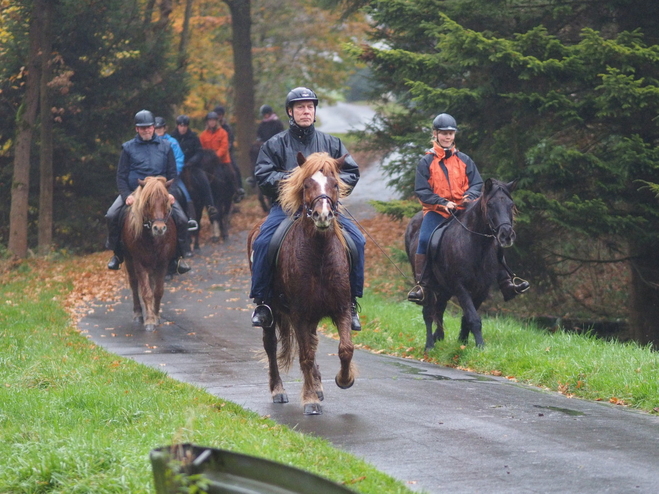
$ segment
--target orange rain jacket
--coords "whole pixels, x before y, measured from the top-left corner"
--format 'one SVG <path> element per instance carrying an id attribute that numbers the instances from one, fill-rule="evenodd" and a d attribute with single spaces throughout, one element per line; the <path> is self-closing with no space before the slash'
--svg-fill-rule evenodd
<path id="1" fill-rule="evenodd" d="M 429 211 L 434 211 L 445 217 L 449 217 L 449 213 L 445 206 L 450 201 L 460 205 L 466 200 L 471 201 L 476 199 L 480 196 L 483 182 L 479 172 L 473 160 L 467 155 L 453 148 L 447 158 L 445 150 L 435 141 L 432 147 L 420 161 L 417 167 L 415 181 L 415 192 L 423 207 L 424 215 Z"/>
<path id="2" fill-rule="evenodd" d="M 229 152 L 229 140 L 228 133 L 223 128 L 219 127 L 212 131 L 208 128 L 202 132 L 199 136 L 200 141 L 203 148 L 213 150 L 219 158 L 221 163 L 226 164 L 230 164 L 231 160 Z"/>

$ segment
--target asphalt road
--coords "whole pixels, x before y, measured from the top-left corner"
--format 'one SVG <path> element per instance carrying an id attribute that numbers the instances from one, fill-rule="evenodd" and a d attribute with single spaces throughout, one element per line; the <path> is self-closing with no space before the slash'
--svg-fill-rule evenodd
<path id="1" fill-rule="evenodd" d="M 497 378 L 357 350 L 354 359 L 361 373 L 352 389 L 340 390 L 333 382 L 339 367 L 336 341 L 322 337 L 319 349 L 319 361 L 325 389 L 324 415 L 304 417 L 298 397 L 301 386 L 298 369 L 283 377 L 291 401 L 287 404 L 272 404 L 267 386 L 267 371 L 257 355 L 261 348 L 261 331 L 250 326 L 251 303 L 247 297 L 249 280 L 245 252 L 245 234 L 233 235 L 227 244 L 203 247 L 202 254 L 190 260 L 194 270 L 168 284 L 163 302 L 162 323 L 155 333 L 147 333 L 131 322 L 132 312 L 128 289 L 118 304 L 98 304 L 78 325 L 93 341 L 113 352 L 167 372 L 171 377 L 200 386 L 209 392 L 305 433 L 315 434 L 372 463 L 381 470 L 407 483 L 412 489 L 434 493 L 602 493 L 659 493 L 659 417 L 601 403 L 582 401 Z"/>

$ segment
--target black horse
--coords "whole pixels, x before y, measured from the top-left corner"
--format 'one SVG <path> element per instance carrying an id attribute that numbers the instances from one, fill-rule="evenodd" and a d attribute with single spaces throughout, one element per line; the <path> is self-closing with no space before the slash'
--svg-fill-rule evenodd
<path id="1" fill-rule="evenodd" d="M 467 343 L 470 331 L 474 336 L 477 346 L 484 346 L 481 320 L 477 311 L 488 295 L 490 287 L 497 279 L 502 259 L 502 249 L 513 245 L 515 238 L 513 226 L 515 208 L 511 194 L 516 186 L 516 182 L 505 183 L 494 179 L 487 179 L 481 197 L 469 204 L 465 210 L 458 213 L 446 227 L 439 249 L 428 251 L 427 259 L 432 275 L 427 290 L 429 294 L 423 306 L 423 315 L 426 328 L 426 350 L 432 349 L 435 341 L 444 339 L 443 315 L 450 298 L 455 294 L 463 312 L 459 341 Z M 410 220 L 405 235 L 405 244 L 408 257 L 414 270 L 414 256 L 417 249 L 422 216 L 421 211 Z M 433 322 L 438 326 L 434 335 L 432 331 Z"/>
<path id="2" fill-rule="evenodd" d="M 206 175 L 209 181 L 217 213 L 211 218 L 211 240 L 216 243 L 221 237 L 223 241 L 228 238 L 229 226 L 234 194 L 236 190 L 236 184 L 233 170 L 231 166 L 222 164 L 213 150 L 202 150 L 199 165 Z M 203 204 L 202 195 L 198 193 L 199 187 L 193 174 L 184 167 L 181 177 L 189 191 L 194 204 L 197 222 L 200 224 L 203 208 L 208 205 Z M 199 231 L 191 232 L 194 249 L 199 249 Z"/>

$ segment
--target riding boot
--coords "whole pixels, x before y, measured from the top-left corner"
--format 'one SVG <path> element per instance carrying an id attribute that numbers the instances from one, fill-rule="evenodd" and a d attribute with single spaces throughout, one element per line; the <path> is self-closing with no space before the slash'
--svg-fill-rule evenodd
<path id="1" fill-rule="evenodd" d="M 527 291 L 530 287 L 530 283 L 526 280 L 522 280 L 518 283 L 514 282 L 510 275 L 504 268 L 499 273 L 499 279 L 498 283 L 505 302 L 513 299 L 518 295 Z"/>
<path id="2" fill-rule="evenodd" d="M 121 233 L 120 221 L 121 213 L 121 208 L 118 208 L 107 216 L 107 221 L 108 235 L 105 246 L 107 249 L 112 250 L 114 254 L 107 265 L 108 269 L 113 270 L 119 270 L 124 259 L 120 241 Z"/>
<path id="3" fill-rule="evenodd" d="M 257 305 L 253 313 L 251 318 L 252 326 L 257 327 L 261 327 L 265 329 L 273 327 L 274 322 L 274 318 L 270 306 L 266 304 L 262 301 L 258 302 L 256 301 Z"/>
<path id="4" fill-rule="evenodd" d="M 199 226 L 196 220 L 195 221 L 196 215 L 194 205 L 190 200 L 186 205 L 188 220 L 187 227 L 188 231 L 194 231 L 198 230 Z"/>
<path id="5" fill-rule="evenodd" d="M 235 180 L 236 190 L 234 194 L 233 201 L 234 203 L 238 203 L 242 201 L 245 196 L 245 191 L 242 185 L 242 180 L 240 170 L 237 164 L 232 159 L 231 165 L 233 169 L 234 173 Z"/>
<path id="6" fill-rule="evenodd" d="M 425 288 L 427 280 L 425 278 L 425 274 L 426 254 L 422 254 L 416 253 L 414 258 L 415 274 L 416 285 L 413 288 L 408 294 L 408 301 L 418 303 L 422 303 L 425 299 Z"/>
<path id="7" fill-rule="evenodd" d="M 361 310 L 355 298 L 353 298 L 351 304 L 351 331 L 361 331 L 362 328 L 358 314 L 357 312 Z"/>
<path id="8" fill-rule="evenodd" d="M 184 258 L 186 251 L 190 248 L 189 243 L 189 234 L 187 228 L 187 218 L 185 214 L 177 203 L 175 203 L 172 209 L 173 216 L 177 229 L 177 250 L 176 257 L 170 264 L 170 272 L 174 272 L 179 274 L 183 274 L 191 270 L 190 266 L 185 262 Z"/>
<path id="9" fill-rule="evenodd" d="M 121 252 L 117 250 L 114 254 L 110 260 L 107 265 L 107 268 L 111 270 L 119 270 L 123 261 L 123 256 Z"/>

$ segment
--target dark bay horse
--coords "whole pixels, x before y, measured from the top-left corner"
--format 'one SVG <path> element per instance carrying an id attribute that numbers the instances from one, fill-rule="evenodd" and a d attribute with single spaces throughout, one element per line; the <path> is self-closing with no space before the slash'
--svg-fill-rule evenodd
<path id="1" fill-rule="evenodd" d="M 210 184 L 214 202 L 218 212 L 218 221 L 211 221 L 212 228 L 211 241 L 218 242 L 221 238 L 224 242 L 228 239 L 230 220 L 234 196 L 236 192 L 236 183 L 232 166 L 227 164 L 222 164 L 214 151 L 210 150 L 203 150 L 200 163 L 202 168 L 207 174 Z M 197 222 L 199 223 L 203 206 L 197 208 L 197 204 L 194 205 L 198 215 Z M 195 248 L 198 248 L 198 231 L 195 240 Z"/>
<path id="2" fill-rule="evenodd" d="M 470 333 L 474 335 L 476 346 L 484 347 L 481 319 L 477 311 L 488 295 L 490 287 L 496 280 L 500 266 L 499 261 L 500 249 L 512 246 L 515 239 L 513 225 L 515 208 L 511 193 L 515 190 L 516 182 L 504 183 L 494 179 L 487 179 L 481 197 L 467 206 L 466 210 L 459 212 L 446 228 L 438 251 L 428 250 L 427 259 L 433 275 L 427 290 L 429 294 L 423 306 L 423 316 L 426 327 L 426 350 L 432 349 L 435 342 L 444 339 L 443 315 L 450 298 L 455 295 L 463 312 L 459 341 L 466 344 Z M 414 270 L 414 258 L 417 248 L 422 217 L 421 211 L 410 220 L 405 235 L 405 241 L 407 254 Z M 432 333 L 433 321 L 438 328 Z"/>
<path id="3" fill-rule="evenodd" d="M 177 238 L 176 226 L 171 214 L 171 207 L 168 190 L 172 180 L 166 182 L 164 177 L 148 177 L 139 181 L 140 187 L 133 193 L 135 200 L 133 204 L 127 208 L 122 231 L 122 240 L 125 252 L 125 263 L 133 296 L 134 321 L 144 323 L 145 330 L 154 331 L 159 322 L 160 303 L 164 290 L 164 281 L 169 262 L 175 257 Z"/>
<path id="4" fill-rule="evenodd" d="M 339 173 L 345 158 L 335 160 L 326 153 L 314 153 L 306 159 L 298 153 L 298 166 L 282 183 L 280 189 L 280 205 L 290 215 L 298 215 L 282 242 L 274 275 L 272 309 L 275 323 L 272 328 L 263 328 L 263 341 L 269 364 L 269 383 L 274 403 L 287 403 L 288 398 L 279 373 L 279 364 L 285 372 L 289 369 L 297 351 L 304 380 L 301 399 L 305 415 L 317 415 L 322 413 L 320 402 L 324 397 L 320 371 L 316 362 L 316 353 L 318 341 L 317 326 L 321 319 L 329 317 L 337 327 L 340 341 L 338 351 L 341 367 L 334 380 L 341 389 L 348 389 L 354 384 L 356 373 L 352 360 L 354 347 L 351 338 L 351 300 L 349 278 L 350 266 L 346 242 L 337 220 L 339 198 L 348 193 L 345 184 L 340 180 Z M 248 242 L 248 256 L 251 260 L 252 243 L 259 230 L 259 224 L 250 232 Z M 278 354 L 278 343 L 282 347 Z"/>

